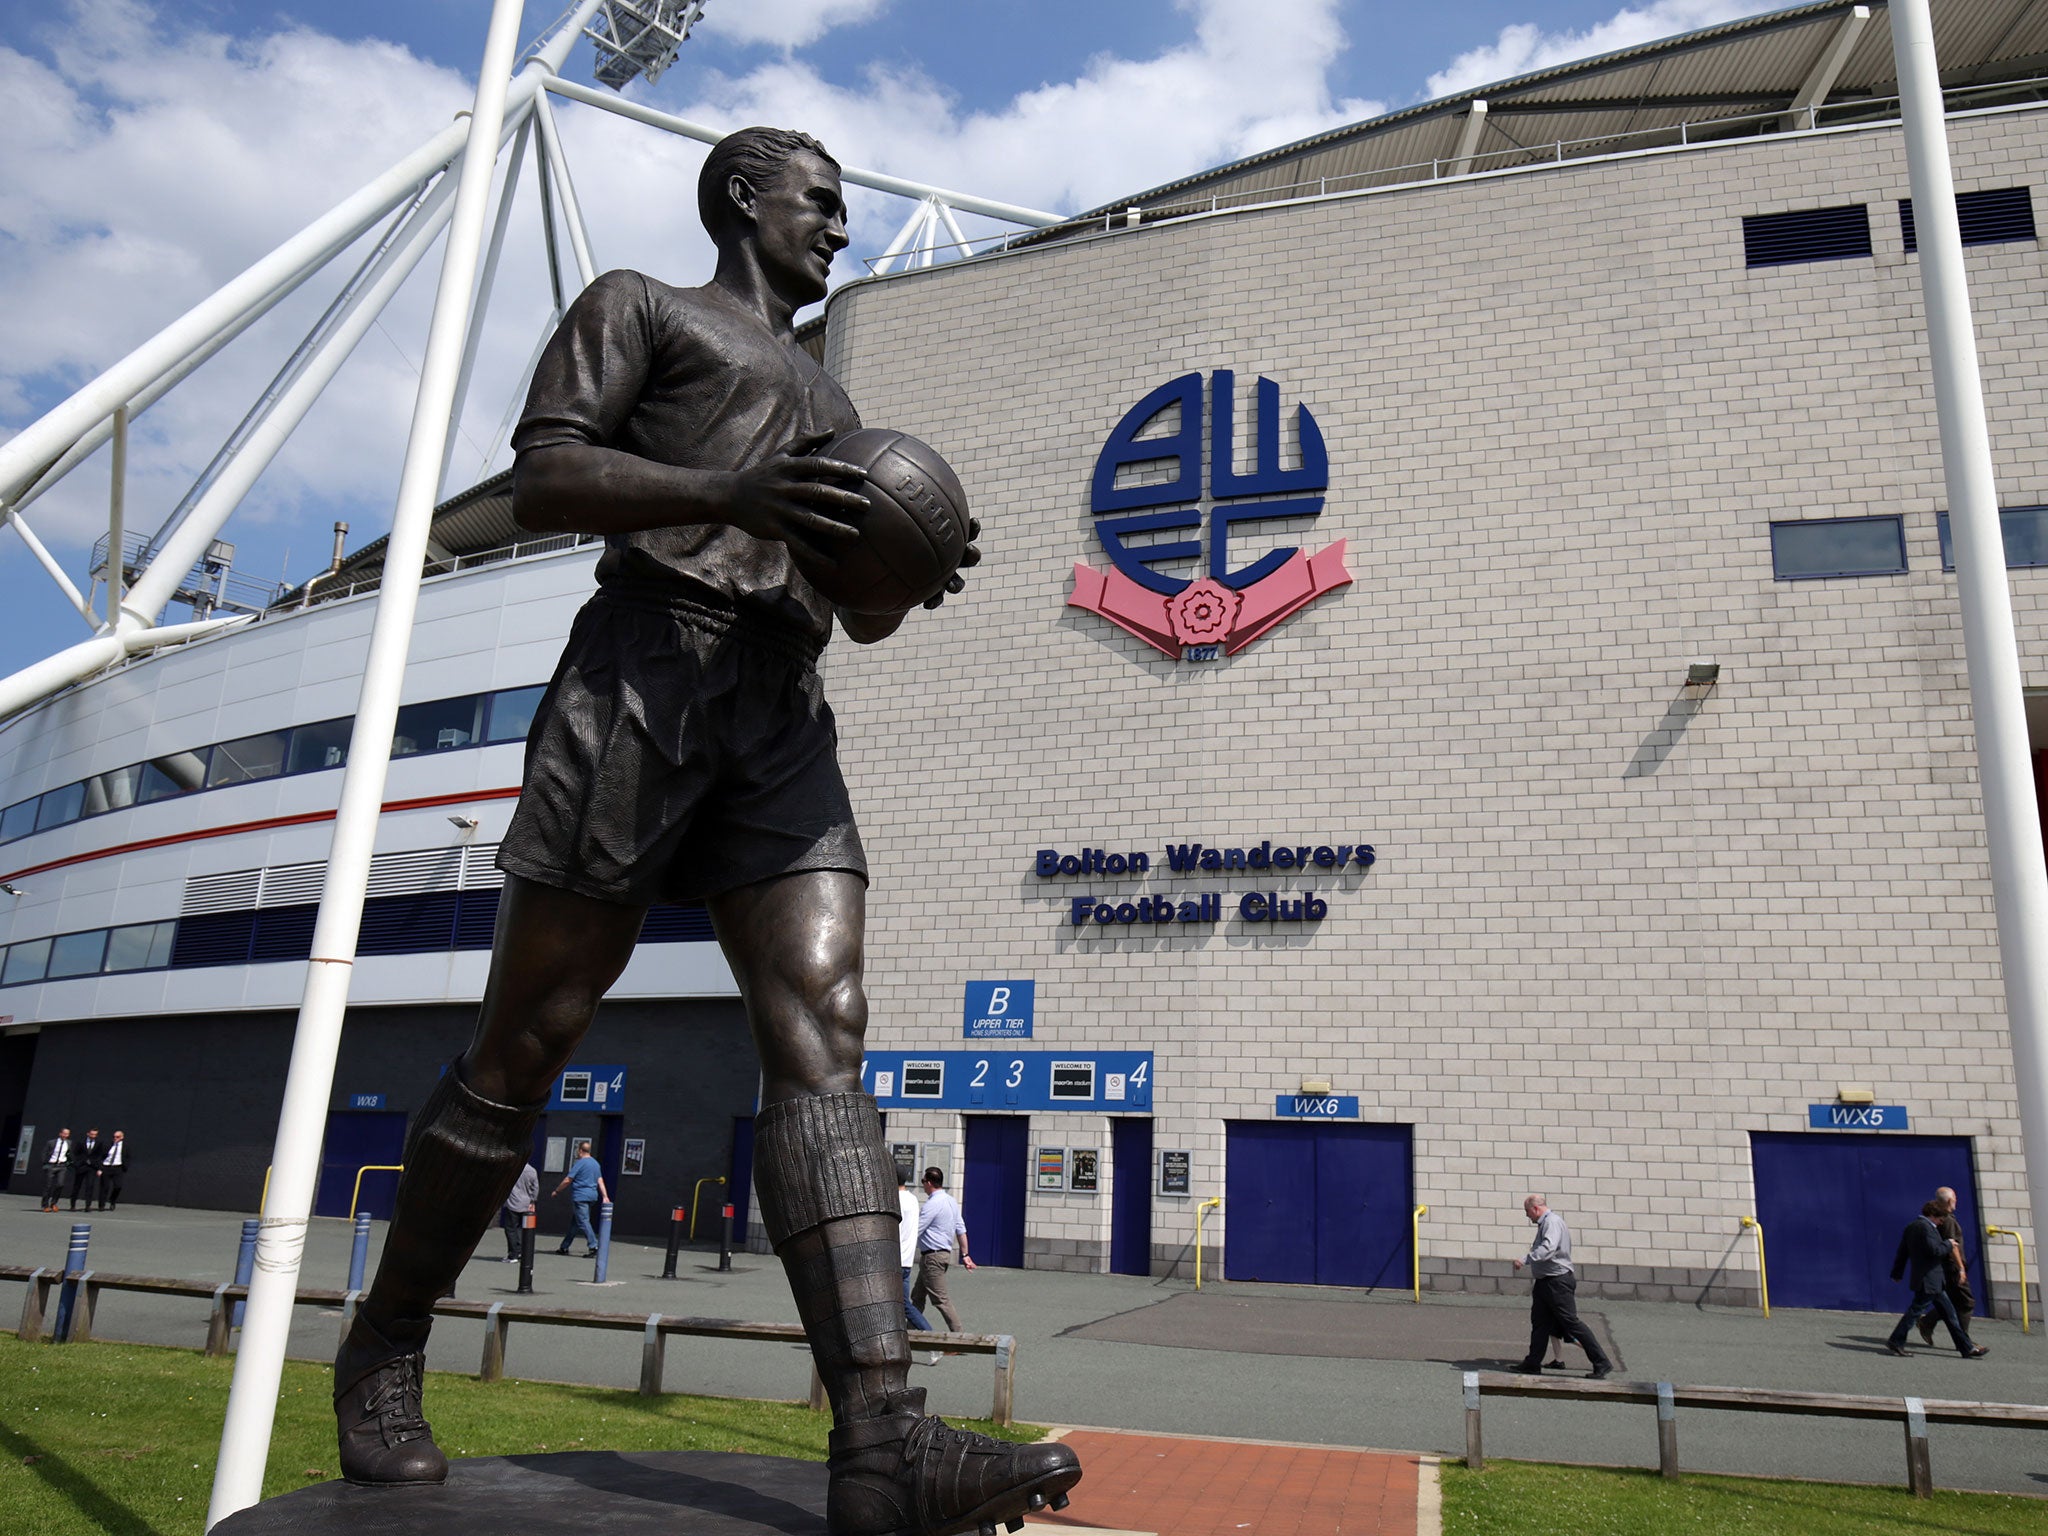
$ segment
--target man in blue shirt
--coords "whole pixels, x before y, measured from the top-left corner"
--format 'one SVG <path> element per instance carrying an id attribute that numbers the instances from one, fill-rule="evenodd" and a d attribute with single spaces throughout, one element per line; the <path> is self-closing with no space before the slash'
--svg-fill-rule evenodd
<path id="1" fill-rule="evenodd" d="M 558 1195 L 566 1189 L 571 1193 L 573 1229 L 566 1233 L 557 1252 L 568 1255 L 575 1236 L 580 1233 L 586 1241 L 588 1250 L 583 1257 L 593 1257 L 597 1249 L 597 1239 L 592 1220 L 597 1203 L 609 1199 L 597 1160 L 591 1154 L 591 1143 L 586 1140 L 578 1143 L 576 1160 L 553 1192 Z"/>

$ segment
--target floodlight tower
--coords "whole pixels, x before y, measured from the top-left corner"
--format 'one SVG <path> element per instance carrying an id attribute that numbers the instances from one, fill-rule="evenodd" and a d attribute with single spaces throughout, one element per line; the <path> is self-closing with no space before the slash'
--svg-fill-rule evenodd
<path id="1" fill-rule="evenodd" d="M 638 75 L 654 83 L 675 60 L 693 25 L 703 16 L 706 0 L 646 0 L 643 4 L 629 0 L 606 0 L 582 34 L 595 44 L 597 59 L 594 75 L 599 82 L 620 91 Z"/>

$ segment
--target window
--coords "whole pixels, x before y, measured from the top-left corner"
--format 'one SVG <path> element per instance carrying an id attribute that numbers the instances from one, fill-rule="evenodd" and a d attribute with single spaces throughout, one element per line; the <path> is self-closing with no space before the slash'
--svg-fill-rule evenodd
<path id="1" fill-rule="evenodd" d="M 65 824 L 75 820 L 81 815 L 84 797 L 84 783 L 75 783 L 45 793 L 41 798 L 36 824 L 38 831 Z"/>
<path id="2" fill-rule="evenodd" d="M 2029 188 L 2025 186 L 1960 193 L 1955 197 L 1962 244 L 1968 246 L 2036 239 L 2036 229 Z M 1911 199 L 1900 199 L 1899 206 L 1905 252 L 1917 252 L 1917 232 Z"/>
<path id="3" fill-rule="evenodd" d="M 253 781 L 275 776 L 283 771 L 289 732 L 275 731 L 237 739 L 216 745 L 212 750 L 209 770 L 205 782 L 207 788 Z"/>
<path id="4" fill-rule="evenodd" d="M 103 929 L 58 936 L 53 941 L 46 974 L 49 979 L 97 974 L 101 969 L 107 942 L 107 931 Z"/>
<path id="5" fill-rule="evenodd" d="M 30 834 L 34 830 L 39 803 L 39 796 L 8 807 L 0 816 L 0 841 L 10 841 Z"/>
<path id="6" fill-rule="evenodd" d="M 476 741 L 483 700 L 479 695 L 415 704 L 400 709 L 397 716 L 392 752 L 394 758 L 468 746 Z"/>
<path id="7" fill-rule="evenodd" d="M 7 950 L 4 967 L 0 967 L 0 985 L 39 981 L 44 977 L 51 947 L 51 939 L 45 938 L 11 945 Z"/>
<path id="8" fill-rule="evenodd" d="M 119 926 L 108 933 L 104 969 L 110 973 L 162 967 L 169 964 L 176 925 L 174 921 Z"/>
<path id="9" fill-rule="evenodd" d="M 1858 204 L 1744 217 L 1743 228 L 1746 267 L 1756 267 L 1873 256 L 1867 206 Z"/>
<path id="10" fill-rule="evenodd" d="M 545 690 L 545 685 L 500 692 L 491 697 L 486 742 L 497 743 L 524 740 Z"/>
<path id="11" fill-rule="evenodd" d="M 1780 579 L 1897 574 L 1907 570 L 1902 518 L 1891 516 L 1772 522 L 1771 531 L 1774 574 Z"/>
<path id="12" fill-rule="evenodd" d="M 204 787 L 207 771 L 209 747 L 160 757 L 144 765 L 138 792 L 138 803 L 148 803 L 196 791 Z"/>
<path id="13" fill-rule="evenodd" d="M 131 765 L 96 775 L 84 781 L 84 814 L 90 816 L 134 805 L 142 769 L 140 765 Z"/>
<path id="14" fill-rule="evenodd" d="M 292 732 L 285 772 L 297 773 L 345 765 L 353 724 L 353 718 L 341 718 L 297 727 Z"/>
<path id="15" fill-rule="evenodd" d="M 2048 567 L 2048 506 L 2002 509 L 2000 518 L 2007 568 Z M 1936 518 L 1942 569 L 1953 572 L 1954 563 L 1949 512 L 1939 512 Z"/>

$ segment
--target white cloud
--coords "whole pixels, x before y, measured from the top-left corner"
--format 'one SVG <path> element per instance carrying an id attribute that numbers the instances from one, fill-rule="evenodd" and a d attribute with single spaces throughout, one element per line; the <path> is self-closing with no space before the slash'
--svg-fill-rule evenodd
<path id="1" fill-rule="evenodd" d="M 737 3 L 721 4 L 707 18 L 722 37 L 744 43 L 764 43 L 787 48 L 806 46 L 836 27 L 867 20 L 886 9 L 891 0 L 741 0 Z"/>
<path id="2" fill-rule="evenodd" d="M 1428 80 L 1427 91 L 1431 98 L 1451 95 L 1544 68 L 1608 53 L 1740 18 L 1783 8 L 1787 0 L 1655 0 L 1649 4 L 1624 8 L 1605 21 L 1579 32 L 1543 30 L 1538 22 L 1505 26 L 1493 44 L 1466 52 Z"/>

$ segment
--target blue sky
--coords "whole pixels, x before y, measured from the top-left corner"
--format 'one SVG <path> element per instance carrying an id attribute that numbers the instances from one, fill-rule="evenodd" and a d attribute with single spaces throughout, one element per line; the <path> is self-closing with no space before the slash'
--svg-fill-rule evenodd
<path id="1" fill-rule="evenodd" d="M 814 130 L 848 163 L 1060 213 L 1075 210 L 1378 112 L 1540 67 L 1773 8 L 1756 0 L 1479 0 L 1432 7 L 1384 0 L 712 0 L 697 35 L 664 79 L 632 94 L 722 129 L 769 121 Z M 0 434 L 12 434 L 466 107 L 490 7 L 482 0 L 0 0 L 0 98 L 9 102 L 10 150 L 0 157 Z M 243 573 L 299 581 L 323 564 L 332 520 L 350 521 L 352 547 L 386 530 L 438 256 L 429 256 L 228 525 Z M 578 106 L 558 108 L 600 266 L 639 266 L 681 282 L 709 269 L 689 195 L 702 151 Z M 339 273 L 290 300 L 138 421 L 131 459 L 131 527 L 155 528 L 331 293 Z M 497 438 L 524 362 L 549 317 L 537 237 L 507 251 L 473 397 L 461 423 L 451 488 L 506 462 Z M 0 629 L 0 676 L 87 634 L 11 532 L 0 531 L 0 580 L 12 621 Z M 27 512 L 81 586 L 88 547 L 105 525 L 105 453 Z M 859 193 L 843 276 L 881 249 L 907 211 L 901 202 Z M 528 38 L 556 18 L 559 0 L 526 9 Z M 532 234 L 530 180 L 515 209 L 515 227 Z M 582 44 L 564 73 L 588 80 L 591 52 Z"/>

